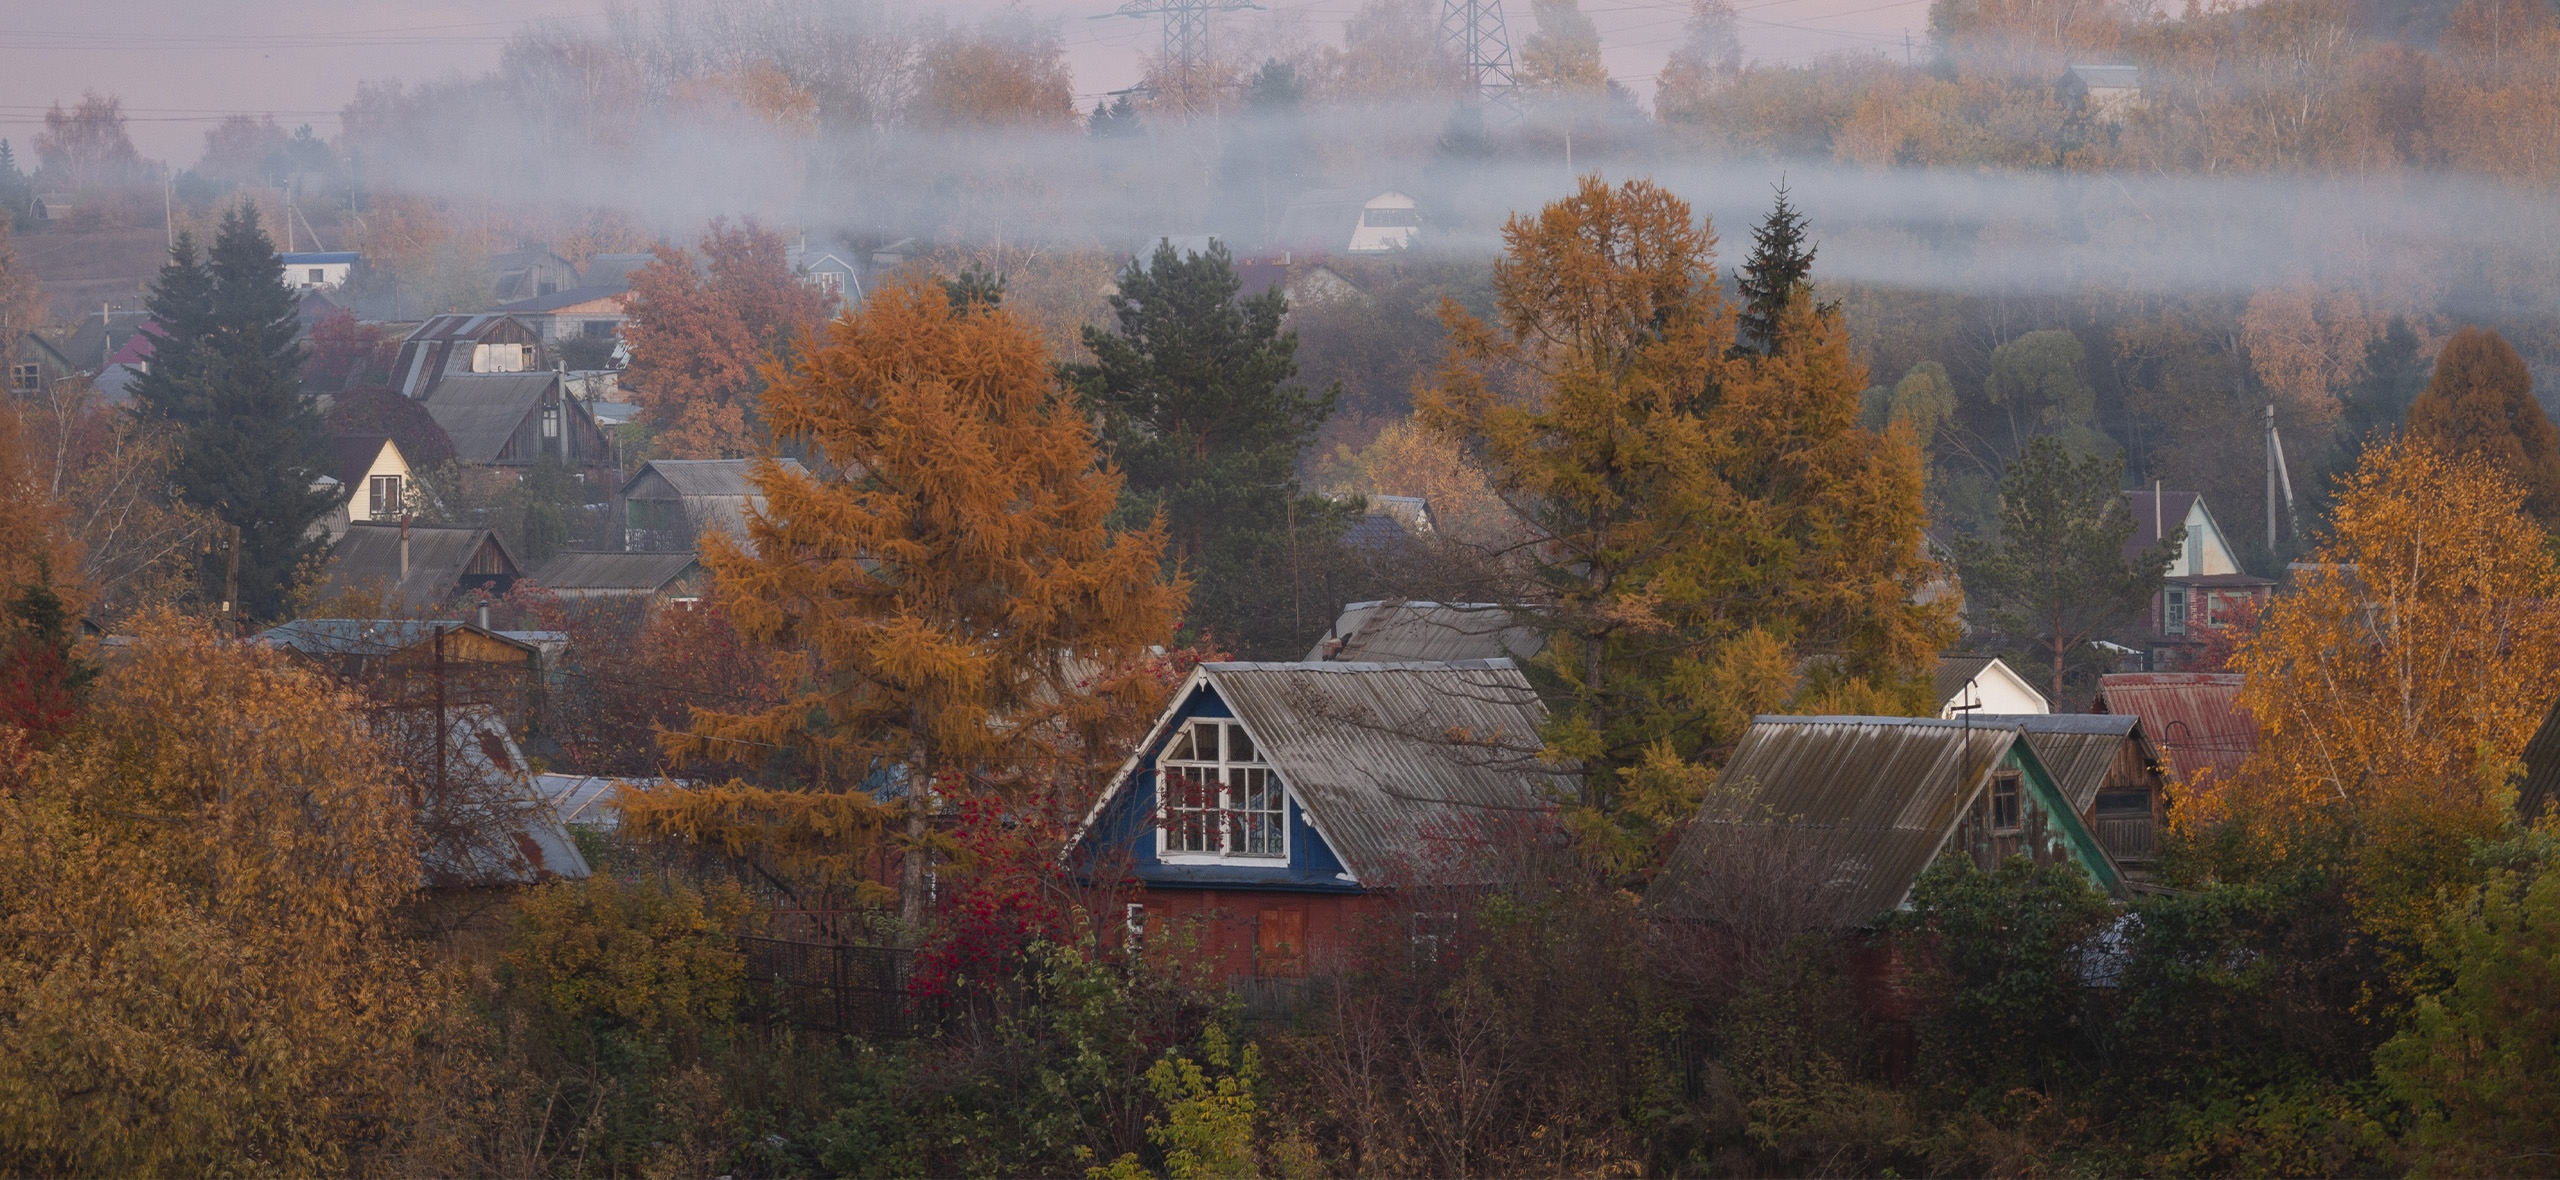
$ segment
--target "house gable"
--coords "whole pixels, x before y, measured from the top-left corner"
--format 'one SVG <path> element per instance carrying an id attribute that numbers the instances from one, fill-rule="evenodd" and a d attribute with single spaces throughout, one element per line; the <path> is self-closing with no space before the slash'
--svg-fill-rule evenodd
<path id="1" fill-rule="evenodd" d="M 1286 856 L 1274 859 L 1212 856 L 1166 850 L 1175 839 L 1167 833 L 1166 811 L 1160 802 L 1164 774 L 1159 765 L 1184 732 L 1203 720 L 1241 726 L 1260 751 L 1260 740 L 1203 674 L 1196 671 L 1088 818 L 1075 853 L 1078 867 L 1088 872 L 1111 871 L 1125 859 L 1127 873 L 1149 887 L 1337 893 L 1361 893 L 1362 885 L 1347 868 L 1284 775 L 1272 769 L 1283 790 Z"/>
<path id="2" fill-rule="evenodd" d="M 2187 535 L 2176 566 L 2171 573 L 2184 576 L 2205 576 L 2235 574 L 2242 572 L 2230 543 L 2200 495 L 2192 501 L 2185 523 Z"/>

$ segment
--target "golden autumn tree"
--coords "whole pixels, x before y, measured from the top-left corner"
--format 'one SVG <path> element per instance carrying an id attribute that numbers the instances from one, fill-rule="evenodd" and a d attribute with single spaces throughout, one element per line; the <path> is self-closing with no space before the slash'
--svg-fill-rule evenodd
<path id="1" fill-rule="evenodd" d="M 2407 936 L 2421 929 L 2437 886 L 2469 860 L 2468 838 L 2494 831 L 2504 819 L 2508 775 L 2560 686 L 2560 576 L 2540 528 L 2520 510 L 2522 490 L 2486 460 L 2407 440 L 2373 446 L 2338 489 L 2330 539 L 2309 559 L 2292 592 L 2267 608 L 2259 635 L 2240 646 L 2234 662 L 2248 677 L 2239 702 L 2261 725 L 2258 749 L 2232 782 L 2194 784 L 2180 796 L 2175 819 L 2182 830 L 2201 835 L 2226 825 L 2279 854 L 2343 845 L 2356 865 L 2367 924 Z"/>
<path id="2" fill-rule="evenodd" d="M 799 449 L 814 470 L 804 474 L 764 461 L 754 477 L 768 505 L 749 525 L 746 545 L 712 534 L 703 557 L 742 636 L 790 654 L 800 688 L 779 706 L 752 712 L 697 711 L 691 732 L 668 739 L 677 757 L 789 754 L 800 780 L 790 790 L 747 786 L 640 796 L 624 804 L 634 830 L 695 839 L 837 880 L 854 879 L 884 842 L 903 847 L 901 918 L 922 919 L 932 797 L 945 785 L 1040 762 L 1046 728 L 1021 722 L 1050 715 L 1095 672 L 1133 664 L 1171 637 L 1184 590 L 1159 580 L 1163 527 L 1116 534 L 1104 524 L 1119 497 L 1120 477 L 1097 463 L 1093 432 L 1029 327 L 1007 312 L 973 303 L 957 308 L 941 286 L 920 278 L 881 291 L 787 372 L 773 365 L 765 412 L 777 443 Z M 903 802 L 881 802 L 873 793 L 903 784 Z"/>
<path id="3" fill-rule="evenodd" d="M 633 275 L 625 334 L 631 357 L 623 382 L 642 409 L 656 456 L 681 459 L 745 458 L 760 453 L 757 400 L 765 380 L 761 367 L 767 358 L 812 332 L 835 310 L 835 298 L 795 277 L 781 235 L 751 220 L 734 226 L 715 218 L 701 244 L 702 270 L 687 252 L 660 245 L 656 259 Z"/>
<path id="4" fill-rule="evenodd" d="M 1538 607 L 1553 629 L 1543 660 L 1568 699 L 1549 740 L 1590 767 L 1588 803 L 1609 809 L 1624 772 L 1663 747 L 1694 758 L 1736 737 L 1741 722 L 1790 698 L 1800 657 L 1825 656 L 1819 691 L 1877 708 L 1916 707 L 1921 674 L 1951 634 L 1950 608 L 1910 602 L 1932 569 L 1922 553 L 1922 459 L 1906 425 L 1879 434 L 1858 426 L 1865 376 L 1833 314 L 1795 293 L 1771 354 L 1735 354 L 1736 316 L 1714 276 L 1712 232 L 1676 197 L 1644 180 L 1612 188 L 1593 176 L 1573 195 L 1505 225 L 1506 254 L 1495 270 L 1497 318 L 1489 324 L 1448 303 L 1449 359 L 1418 397 L 1418 418 L 1477 457 L 1497 493 L 1537 539 Z"/>
<path id="5" fill-rule="evenodd" d="M 389 765 L 345 697 L 273 652 L 217 640 L 199 627 L 162 616 L 98 678 L 79 726 L 51 750 L 22 761 L 0 791 L 0 1003 L 10 1030 L 0 1041 L 0 1168 L 20 1175 L 347 1174 L 390 1143 L 419 1100 L 420 1043 L 444 1013 L 442 994 L 397 932 L 394 912 L 421 881 L 410 818 Z"/>

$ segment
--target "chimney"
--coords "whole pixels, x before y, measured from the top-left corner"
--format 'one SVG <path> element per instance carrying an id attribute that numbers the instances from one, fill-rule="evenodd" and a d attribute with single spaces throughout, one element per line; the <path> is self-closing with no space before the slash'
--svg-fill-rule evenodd
<path id="1" fill-rule="evenodd" d="M 490 605 L 484 597 L 478 605 L 478 625 L 481 630 L 486 631 L 491 629 L 491 618 Z"/>
<path id="2" fill-rule="evenodd" d="M 399 544 L 399 554 L 400 580 L 405 583 L 410 571 L 410 517 L 406 514 L 402 514 Z"/>

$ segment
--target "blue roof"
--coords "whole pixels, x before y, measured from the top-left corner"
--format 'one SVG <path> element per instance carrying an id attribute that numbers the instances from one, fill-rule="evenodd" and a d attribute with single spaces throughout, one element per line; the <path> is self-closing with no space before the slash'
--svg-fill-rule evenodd
<path id="1" fill-rule="evenodd" d="M 359 260 L 360 255 L 355 252 L 301 252 L 297 253 L 279 253 L 278 258 L 287 265 L 334 264 L 341 263 L 351 264 Z"/>

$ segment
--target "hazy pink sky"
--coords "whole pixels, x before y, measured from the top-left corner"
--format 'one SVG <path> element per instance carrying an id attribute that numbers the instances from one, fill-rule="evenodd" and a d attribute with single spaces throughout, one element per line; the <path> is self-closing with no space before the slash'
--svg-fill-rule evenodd
<path id="1" fill-rule="evenodd" d="M 75 102 L 83 88 L 116 94 L 124 100 L 135 142 L 144 155 L 187 167 L 200 154 L 203 130 L 228 112 L 271 113 L 288 127 L 309 121 L 325 136 L 336 131 L 336 113 L 363 80 L 419 80 L 487 69 L 512 31 L 535 20 L 593 23 L 613 5 L 603 0 L 8 0 L 0 5 L 0 132 L 31 166 L 31 139 L 48 104 Z M 1920 37 L 1929 0 L 1736 0 L 1749 53 L 1758 58 L 1798 60 L 1833 51 L 1902 52 L 1904 32 Z M 1119 7 L 1118 0 L 1023 0 L 1021 8 L 1060 19 L 1082 107 L 1097 94 L 1136 82 L 1139 54 L 1155 47 L 1159 36 L 1153 20 L 1085 18 Z M 1649 99 L 1652 77 L 1681 35 L 1687 0 L 1585 0 L 1583 7 L 1600 27 L 1611 72 Z M 1310 40 L 1333 43 L 1361 0 L 1263 0 L 1269 12 L 1236 18 L 1268 22 Z M 1527 0 L 1506 4 L 1515 47 L 1531 26 Z M 993 0 L 957 0 L 942 7 L 958 17 L 1000 8 Z"/>

